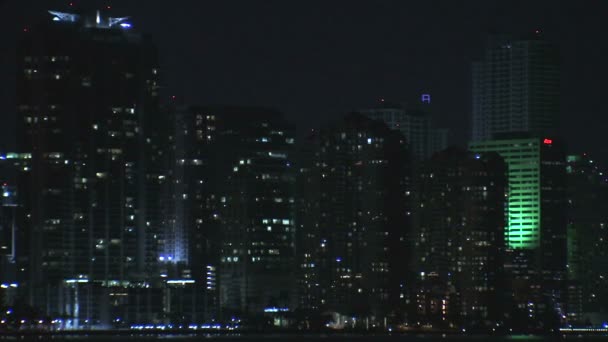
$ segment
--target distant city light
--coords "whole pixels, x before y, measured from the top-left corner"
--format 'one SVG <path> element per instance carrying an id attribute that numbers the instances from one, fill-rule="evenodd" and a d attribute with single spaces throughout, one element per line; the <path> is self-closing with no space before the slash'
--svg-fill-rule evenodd
<path id="1" fill-rule="evenodd" d="M 133 26 L 129 23 L 122 23 L 119 25 L 123 28 L 126 28 L 127 29 L 132 27 Z"/>
<path id="2" fill-rule="evenodd" d="M 187 284 L 191 284 L 195 283 L 195 280 L 189 279 L 178 279 L 176 280 L 167 280 L 166 283 L 169 284 L 180 284 L 182 285 Z"/>
<path id="3" fill-rule="evenodd" d="M 552 139 L 545 138 L 543 141 L 543 143 L 547 145 L 551 145 L 553 141 L 552 140 Z"/>

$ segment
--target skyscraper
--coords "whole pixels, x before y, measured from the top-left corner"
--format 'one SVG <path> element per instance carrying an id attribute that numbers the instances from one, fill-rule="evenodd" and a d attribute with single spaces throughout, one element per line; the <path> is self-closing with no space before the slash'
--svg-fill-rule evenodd
<path id="1" fill-rule="evenodd" d="M 21 214 L 18 199 L 19 193 L 16 185 L 17 175 L 23 168 L 29 154 L 21 156 L 15 153 L 2 153 L 0 156 L 0 282 L 4 284 L 11 283 L 17 284 L 18 280 L 18 270 L 19 260 L 25 255 L 21 250 L 23 242 L 22 234 L 22 230 L 18 229 L 18 216 Z"/>
<path id="2" fill-rule="evenodd" d="M 321 310 L 321 304 L 320 267 L 319 262 L 321 256 L 319 222 L 321 186 L 321 171 L 319 157 L 320 152 L 318 134 L 314 132 L 306 138 L 298 151 L 297 166 L 297 212 L 296 216 L 297 232 L 298 289 L 298 308 L 307 312 Z"/>
<path id="3" fill-rule="evenodd" d="M 159 71 L 156 50 L 149 38 L 130 31 L 131 26 L 126 17 L 107 16 L 105 12 L 85 13 L 69 13 L 49 11 L 47 18 L 23 30 L 18 49 L 17 108 L 17 136 L 19 153 L 31 153 L 31 163 L 19 181 L 24 214 L 22 225 L 28 236 L 29 265 L 27 283 L 31 303 L 46 312 L 72 315 L 75 327 L 84 319 L 104 323 L 121 314 L 122 297 L 116 295 L 110 300 L 113 288 L 142 285 L 155 272 L 157 235 L 159 228 L 159 188 L 163 180 L 158 166 L 160 151 L 158 112 Z"/>
<path id="4" fill-rule="evenodd" d="M 407 296 L 406 281 L 408 260 L 409 204 L 409 164 L 406 141 L 400 132 L 390 129 L 382 122 L 354 113 L 322 129 L 315 138 L 317 149 L 315 156 L 308 159 L 308 166 L 300 167 L 309 183 L 307 191 L 315 193 L 301 196 L 315 203 L 304 204 L 309 215 L 319 215 L 301 221 L 300 229 L 305 241 L 302 262 L 305 289 L 304 293 L 317 302 L 312 306 L 338 314 L 338 325 L 356 326 L 364 323 L 367 318 L 370 323 L 384 325 L 389 316 L 401 320 Z"/>
<path id="5" fill-rule="evenodd" d="M 567 157 L 568 191 L 568 201 L 569 205 L 568 216 L 568 274 L 570 282 L 570 287 L 574 292 L 569 299 L 569 318 L 580 324 L 588 322 L 598 326 L 608 319 L 608 258 L 608 178 L 606 172 L 599 167 L 596 161 L 586 154 L 580 155 L 571 155 Z"/>
<path id="6" fill-rule="evenodd" d="M 418 321 L 446 327 L 452 324 L 458 327 L 480 327 L 488 325 L 494 326 L 503 319 L 504 290 L 503 286 L 505 213 L 504 208 L 506 197 L 506 165 L 497 153 L 476 154 L 451 148 L 434 155 L 422 168 L 418 190 L 420 198 L 419 218 L 415 233 L 415 269 L 417 289 L 415 298 Z"/>
<path id="7" fill-rule="evenodd" d="M 225 315 L 263 315 L 265 311 L 292 311 L 296 305 L 296 253 L 295 198 L 296 175 L 294 161 L 295 143 L 294 128 L 286 122 L 280 113 L 270 109 L 249 107 L 193 107 L 178 110 L 176 118 L 175 148 L 174 190 L 176 232 L 187 235 L 188 262 L 194 279 L 206 282 L 210 311 L 213 304 Z"/>
<path id="8" fill-rule="evenodd" d="M 508 167 L 507 214 L 507 226 L 504 239 L 508 253 L 506 271 L 514 283 L 516 299 L 521 310 L 530 310 L 535 318 L 540 314 L 553 312 L 562 314 L 565 297 L 564 288 L 566 276 L 567 250 L 566 238 L 567 220 L 565 150 L 561 141 L 551 138 L 537 138 L 524 134 L 500 134 L 497 140 L 470 143 L 470 150 L 479 153 L 496 152 L 504 159 Z"/>
<path id="9" fill-rule="evenodd" d="M 493 35 L 488 40 L 483 59 L 472 64 L 473 96 L 472 141 L 482 141 L 493 139 L 495 133 L 514 132 L 531 132 L 537 135 L 554 134 L 559 114 L 559 56 L 557 48 L 542 38 L 542 33 L 538 30 L 531 35 L 520 38 L 503 35 Z"/>

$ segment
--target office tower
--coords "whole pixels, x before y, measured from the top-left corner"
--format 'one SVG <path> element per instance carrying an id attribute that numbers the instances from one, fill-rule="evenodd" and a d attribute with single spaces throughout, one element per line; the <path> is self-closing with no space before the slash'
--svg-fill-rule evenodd
<path id="1" fill-rule="evenodd" d="M 309 191 L 316 192 L 317 205 L 312 203 L 310 214 L 319 216 L 301 222 L 305 225 L 299 227 L 307 239 L 305 246 L 310 250 L 299 251 L 305 255 L 303 264 L 305 273 L 312 275 L 310 288 L 319 287 L 312 298 L 318 301 L 315 305 L 323 311 L 335 312 L 338 318 L 334 323 L 338 325 L 357 326 L 386 325 L 389 316 L 401 322 L 407 295 L 406 283 L 408 259 L 407 236 L 409 225 L 409 163 L 405 138 L 397 131 L 389 129 L 384 123 L 353 113 L 321 130 L 316 137 L 317 154 L 310 161 Z M 311 200 L 315 199 L 314 195 L 305 195 Z"/>
<path id="2" fill-rule="evenodd" d="M 16 294 L 19 283 L 18 271 L 20 258 L 23 254 L 22 247 L 23 239 L 22 232 L 18 227 L 17 219 L 20 214 L 20 209 L 18 199 L 19 193 L 16 185 L 17 175 L 22 169 L 27 162 L 26 159 L 28 155 L 22 156 L 15 153 L 1 153 L 0 156 L 0 283 L 2 283 L 2 288 L 0 292 L 7 292 L 4 296 L 0 295 L 0 297 L 4 297 L 4 305 L 12 304 L 12 295 Z"/>
<path id="3" fill-rule="evenodd" d="M 295 135 L 293 127 L 286 122 L 280 113 L 270 109 L 249 107 L 193 107 L 177 110 L 175 141 L 175 176 L 176 224 L 185 226 L 188 243 L 188 264 L 194 280 L 206 282 L 210 308 L 215 305 L 226 318 L 230 315 L 263 315 L 265 311 L 291 311 L 296 307 L 295 210 L 295 168 L 293 164 Z"/>
<path id="4" fill-rule="evenodd" d="M 207 127 L 203 122 L 201 113 L 197 114 L 188 107 L 171 105 L 164 109 L 170 119 L 168 138 L 169 142 L 166 157 L 168 161 L 166 177 L 168 204 L 165 213 L 165 226 L 163 232 L 163 243 L 159 250 L 159 259 L 160 263 L 175 264 L 184 263 L 189 266 L 190 257 L 188 241 L 188 228 L 196 224 L 197 218 L 192 209 L 203 205 L 202 194 L 204 170 L 202 160 L 204 153 L 201 149 L 206 145 L 206 135 L 195 133 L 200 130 Z M 201 269 L 197 276 L 204 274 Z M 202 218 L 198 218 L 198 223 L 202 222 Z M 199 215 L 204 214 L 201 210 Z"/>
<path id="5" fill-rule="evenodd" d="M 296 238 L 298 270 L 298 308 L 306 314 L 312 314 L 321 310 L 321 293 L 319 267 L 320 255 L 319 243 L 320 239 L 319 222 L 320 204 L 319 200 L 321 193 L 320 180 L 321 182 L 319 158 L 320 148 L 318 134 L 313 133 L 305 139 L 298 150 L 297 161 L 297 178 L 296 201 L 297 205 L 296 222 L 297 226 L 296 233 Z"/>
<path id="6" fill-rule="evenodd" d="M 365 109 L 358 111 L 370 118 L 385 122 L 389 128 L 400 131 L 406 139 L 409 145 L 410 152 L 415 160 L 424 160 L 430 157 L 434 153 L 445 149 L 448 145 L 448 135 L 447 129 L 438 128 L 434 126 L 431 115 L 431 108 L 430 95 L 424 94 L 421 99 L 420 103 L 405 105 L 397 105 L 388 103 L 382 99 L 376 108 Z"/>
<path id="7" fill-rule="evenodd" d="M 2 272 L 2 276 L 0 277 L 0 281 L 4 281 L 4 279 L 7 275 L 8 271 L 4 262 L 15 263 L 15 254 L 16 223 L 15 210 L 17 206 L 16 198 L 17 194 L 16 187 L 10 184 L 4 180 L 0 180 L 0 195 L 2 196 L 0 206 L 0 255 L 2 258 L 2 264 L 0 265 Z"/>
<path id="8" fill-rule="evenodd" d="M 227 108 L 211 112 L 218 118 L 216 138 L 213 147 L 217 149 L 211 161 L 216 188 L 214 192 L 218 210 L 213 215 L 221 224 L 220 266 L 219 271 L 220 305 L 228 311 L 233 310 L 247 313 L 258 314 L 278 308 L 282 310 L 293 310 L 296 301 L 295 254 L 295 169 L 293 165 L 295 134 L 294 128 L 285 122 L 280 113 L 262 108 Z"/>
<path id="9" fill-rule="evenodd" d="M 7 179 L 4 173 L 4 162 L 0 162 L 0 306 L 7 307 L 14 304 L 16 296 L 18 292 L 19 283 L 17 279 L 17 259 L 16 255 L 18 247 L 17 242 L 21 240 L 17 228 L 16 217 L 18 213 L 17 197 L 18 195 L 17 190 L 12 179 Z"/>
<path id="10" fill-rule="evenodd" d="M 569 208 L 568 213 L 568 274 L 570 289 L 568 315 L 573 324 L 591 324 L 599 326 L 608 320 L 608 245 L 608 174 L 587 154 L 571 155 L 567 157 L 568 197 Z"/>
<path id="11" fill-rule="evenodd" d="M 507 273 L 513 283 L 515 299 L 519 309 L 527 316 L 529 311 L 533 320 L 553 319 L 550 313 L 556 313 L 563 317 L 564 286 L 567 259 L 566 238 L 567 216 L 565 158 L 564 146 L 559 140 L 551 138 L 539 138 L 529 137 L 525 134 L 507 134 L 496 140 L 470 143 L 470 150 L 479 153 L 496 152 L 504 159 L 508 167 L 508 182 L 507 227 L 505 231 L 505 245 L 508 250 Z"/>
<path id="12" fill-rule="evenodd" d="M 7 275 L 7 271 L 5 261 L 13 264 L 16 260 L 16 211 L 18 204 L 17 198 L 18 194 L 16 183 L 17 175 L 23 166 L 21 156 L 15 153 L 0 153 L 0 255 L 2 258 L 0 265 L 0 281 L 4 281 Z"/>
<path id="13" fill-rule="evenodd" d="M 28 234 L 29 260 L 27 285 L 31 304 L 48 314 L 55 313 L 70 315 L 72 328 L 84 323 L 106 325 L 124 313 L 126 286 L 145 286 L 145 281 L 154 274 L 157 259 L 156 248 L 159 226 L 159 189 L 163 181 L 158 168 L 159 156 L 158 125 L 158 64 L 156 50 L 149 38 L 130 31 L 131 26 L 126 17 L 108 16 L 105 12 L 87 13 L 68 13 L 49 10 L 48 17 L 23 29 L 18 47 L 17 108 L 17 140 L 19 153 L 32 153 L 28 172 L 21 174 L 19 185 L 24 214 L 22 226 Z"/>
<path id="14" fill-rule="evenodd" d="M 0 153 L 0 186 L 1 184 L 0 229 L 1 233 L 0 242 L 0 282 L 7 283 L 22 284 L 26 276 L 25 272 L 28 262 L 28 255 L 29 251 L 25 232 L 20 223 L 20 219 L 23 215 L 23 210 L 20 199 L 21 196 L 17 183 L 20 174 L 29 172 L 30 167 L 31 153 L 20 154 L 12 152 Z"/>
<path id="15" fill-rule="evenodd" d="M 417 291 L 415 296 L 417 321 L 439 327 L 493 327 L 503 319 L 504 290 L 503 285 L 504 244 L 506 179 L 506 164 L 497 153 L 477 154 L 451 148 L 436 154 L 422 166 L 418 188 L 420 198 L 418 220 L 415 230 L 415 266 Z"/>
<path id="16" fill-rule="evenodd" d="M 503 35 L 496 35 L 489 38 L 482 59 L 472 65 L 473 98 L 472 141 L 486 141 L 494 138 L 494 134 L 508 132 L 531 132 L 537 136 L 555 133 L 559 112 L 559 56 L 557 48 L 542 38 L 542 33 L 538 30 L 529 36 L 519 38 Z"/>
<path id="17" fill-rule="evenodd" d="M 215 144 L 218 118 L 214 110 L 202 107 L 172 106 L 168 110 L 172 121 L 171 146 L 168 156 L 172 161 L 167 174 L 171 201 L 168 205 L 168 209 L 162 247 L 159 259 L 168 278 L 191 279 L 194 283 L 189 283 L 188 287 L 199 288 L 198 297 L 203 299 L 201 306 L 205 321 L 217 318 L 219 313 L 219 292 L 217 275 L 221 249 L 219 233 L 222 227 L 217 215 L 219 208 L 216 193 L 221 186 L 216 179 L 222 175 L 215 175 L 212 163 L 220 151 Z"/>

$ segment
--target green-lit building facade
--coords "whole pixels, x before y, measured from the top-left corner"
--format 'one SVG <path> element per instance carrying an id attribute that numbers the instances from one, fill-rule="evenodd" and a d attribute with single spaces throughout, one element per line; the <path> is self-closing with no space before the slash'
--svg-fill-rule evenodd
<path id="1" fill-rule="evenodd" d="M 565 301 L 564 289 L 567 260 L 567 243 L 566 238 L 567 224 L 566 175 L 564 147 L 560 140 L 549 137 L 534 137 L 524 134 L 504 134 L 493 140 L 470 143 L 470 149 L 476 153 L 496 152 L 504 158 L 508 168 L 508 186 L 506 206 L 507 222 L 505 232 L 505 242 L 508 254 L 505 268 L 512 283 L 513 309 L 510 317 L 521 317 L 524 326 L 533 320 L 543 322 L 542 324 L 554 324 L 565 317 L 563 305 Z"/>
<path id="2" fill-rule="evenodd" d="M 541 176 L 539 167 L 540 153 L 540 143 L 535 139 L 519 139 L 515 140 L 496 140 L 470 144 L 473 152 L 498 152 L 504 159 L 508 165 L 508 179 L 509 183 L 507 227 L 505 231 L 505 242 L 509 248 L 515 249 L 520 248 L 530 249 L 539 247 L 540 239 L 540 217 L 541 213 L 540 202 L 540 180 Z"/>

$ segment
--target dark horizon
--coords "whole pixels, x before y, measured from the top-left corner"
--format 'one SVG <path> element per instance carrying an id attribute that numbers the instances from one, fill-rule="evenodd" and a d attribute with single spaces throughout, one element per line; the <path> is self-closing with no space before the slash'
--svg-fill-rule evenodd
<path id="1" fill-rule="evenodd" d="M 608 6 L 600 1 L 560 3 L 545 1 L 526 2 L 470 1 L 463 4 L 442 2 L 408 3 L 384 1 L 371 6 L 361 3 L 307 1 L 305 5 L 272 1 L 260 3 L 237 1 L 218 3 L 204 3 L 192 1 L 142 3 L 133 1 L 87 1 L 87 6 L 103 8 L 111 4 L 113 13 L 132 16 L 135 31 L 150 34 L 159 46 L 163 81 L 163 100 L 175 95 L 178 102 L 191 105 L 228 104 L 273 107 L 285 113 L 288 119 L 296 124 L 300 133 L 353 110 L 373 106 L 380 97 L 398 103 L 416 100 L 422 93 L 431 93 L 438 124 L 451 130 L 451 142 L 464 146 L 470 134 L 471 98 L 471 62 L 480 58 L 488 32 L 524 33 L 540 29 L 548 40 L 560 46 L 562 63 L 561 135 L 566 138 L 571 153 L 590 152 L 605 163 L 608 157 L 602 149 L 602 128 L 606 126 L 606 105 L 602 102 L 601 80 L 608 78 L 608 68 L 602 60 L 607 48 L 601 42 L 607 27 L 602 17 Z M 42 4 L 31 0 L 21 1 L 7 0 L 0 5 L 4 13 L 12 14 L 0 26 L 6 37 L 8 48 L 0 52 L 0 72 L 9 85 L 15 81 L 15 47 L 19 31 L 40 16 L 45 17 L 47 9 L 67 10 L 69 1 L 48 1 Z M 0 94 L 0 105 L 5 117 L 0 143 L 2 150 L 14 149 L 14 89 L 10 87 Z"/>

